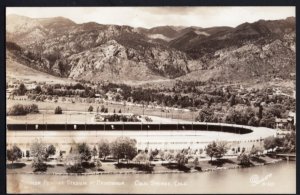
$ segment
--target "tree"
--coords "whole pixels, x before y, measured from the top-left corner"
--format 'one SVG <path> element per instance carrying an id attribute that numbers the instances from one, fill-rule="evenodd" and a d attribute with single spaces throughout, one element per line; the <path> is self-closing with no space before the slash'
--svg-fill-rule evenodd
<path id="1" fill-rule="evenodd" d="M 35 92 L 38 94 L 42 92 L 41 86 L 39 85 L 38 84 L 35 88 Z"/>
<path id="2" fill-rule="evenodd" d="M 239 124 L 243 124 L 244 122 L 242 121 L 245 121 L 244 117 L 241 112 L 233 108 L 230 108 L 227 113 L 225 120 L 228 123 Z"/>
<path id="3" fill-rule="evenodd" d="M 9 108 L 7 115 L 11 115 L 15 116 L 20 115 L 25 115 L 27 114 L 26 110 L 25 110 L 23 105 L 21 104 L 17 104 L 13 105 L 13 106 Z"/>
<path id="4" fill-rule="evenodd" d="M 28 91 L 27 90 L 24 84 L 22 83 L 21 83 L 18 88 L 17 90 L 17 94 L 20 95 L 26 95 L 24 94 Z"/>
<path id="5" fill-rule="evenodd" d="M 104 113 L 108 113 L 108 108 L 105 108 L 105 109 Z"/>
<path id="6" fill-rule="evenodd" d="M 214 113 L 213 110 L 208 108 L 205 108 L 201 110 L 200 111 L 197 117 L 196 116 L 196 121 L 205 122 L 215 122 L 213 121 L 214 117 Z"/>
<path id="7" fill-rule="evenodd" d="M 28 113 L 39 113 L 38 105 L 34 104 L 30 104 L 32 105 L 28 105 L 24 106 L 25 111 Z"/>
<path id="8" fill-rule="evenodd" d="M 216 142 L 213 141 L 212 143 L 208 144 L 208 145 L 206 149 L 206 154 L 212 159 L 210 161 L 212 161 L 213 156 L 214 158 L 216 151 L 217 153 L 217 146 Z"/>
<path id="9" fill-rule="evenodd" d="M 200 162 L 199 161 L 198 157 L 196 157 L 193 162 L 195 168 L 199 167 Z"/>
<path id="10" fill-rule="evenodd" d="M 218 159 L 222 158 L 227 152 L 228 150 L 227 146 L 225 142 L 218 142 L 217 145 L 217 152 L 215 153 L 215 157 Z"/>
<path id="11" fill-rule="evenodd" d="M 122 113 L 121 108 L 118 112 L 118 113 Z"/>
<path id="12" fill-rule="evenodd" d="M 253 145 L 250 151 L 250 156 L 255 156 L 259 157 L 259 154 L 262 154 L 263 150 L 261 147 L 255 146 Z"/>
<path id="13" fill-rule="evenodd" d="M 45 154 L 46 160 L 49 156 L 54 155 L 55 155 L 56 151 L 56 149 L 51 143 L 51 146 L 50 144 L 46 150 L 46 156 Z"/>
<path id="14" fill-rule="evenodd" d="M 251 164 L 249 155 L 246 154 L 246 153 L 242 153 L 238 156 L 237 160 L 240 161 L 239 164 L 246 167 L 250 166 Z"/>
<path id="15" fill-rule="evenodd" d="M 131 139 L 127 137 L 125 137 L 121 136 L 123 137 L 118 137 L 111 145 L 111 150 L 114 157 L 117 158 L 119 164 L 119 159 L 123 158 L 127 159 L 127 164 L 129 159 L 130 160 L 136 156 L 137 152 L 136 144 L 136 140 Z"/>
<path id="16" fill-rule="evenodd" d="M 180 166 L 184 166 L 187 162 L 188 158 L 187 160 L 186 155 L 184 152 L 180 152 L 176 154 L 175 158 L 177 162 L 178 165 Z"/>
<path id="17" fill-rule="evenodd" d="M 138 164 L 142 163 L 143 164 L 150 164 L 150 155 L 144 151 L 142 151 L 138 153 L 133 159 L 133 161 L 138 163 Z"/>
<path id="18" fill-rule="evenodd" d="M 170 163 L 173 161 L 175 161 L 175 155 L 174 151 L 168 151 L 164 153 L 163 154 L 163 159 L 169 162 Z"/>
<path id="19" fill-rule="evenodd" d="M 92 112 L 93 110 L 93 106 L 90 105 L 88 109 L 88 112 Z"/>
<path id="20" fill-rule="evenodd" d="M 293 130 L 292 132 L 284 136 L 282 143 L 283 142 L 282 144 L 285 151 L 286 152 L 296 152 L 296 134 Z"/>
<path id="21" fill-rule="evenodd" d="M 36 139 L 32 144 L 30 148 L 30 152 L 32 157 L 37 158 L 43 159 L 44 161 L 45 157 L 45 156 L 47 152 L 47 148 L 45 144 L 40 140 Z"/>
<path id="22" fill-rule="evenodd" d="M 280 147 L 282 144 L 282 140 L 280 138 L 272 136 L 265 138 L 264 141 L 264 148 L 267 150 L 271 149 L 273 151 L 274 148 L 276 147 Z"/>
<path id="23" fill-rule="evenodd" d="M 95 157 L 97 156 L 97 150 L 95 146 L 94 147 L 92 151 L 92 155 L 94 158 L 95 161 Z"/>
<path id="24" fill-rule="evenodd" d="M 46 154 L 46 145 L 42 142 L 41 141 L 36 139 L 32 144 L 30 148 L 30 152 L 33 157 L 33 161 L 32 166 L 36 171 L 45 171 L 46 169 L 44 162 Z"/>
<path id="25" fill-rule="evenodd" d="M 81 143 L 77 144 L 77 150 L 80 155 L 81 159 L 81 163 L 83 161 L 89 161 L 91 158 L 91 151 L 89 147 L 86 143 Z"/>
<path id="26" fill-rule="evenodd" d="M 110 153 L 110 146 L 108 141 L 103 139 L 98 143 L 98 145 L 99 157 L 103 157 L 104 161 L 106 159 L 106 155 L 107 157 Z"/>
<path id="27" fill-rule="evenodd" d="M 258 125 L 258 121 L 255 117 L 251 117 L 249 120 L 247 125 L 252 126 L 257 126 Z"/>
<path id="28" fill-rule="evenodd" d="M 263 115 L 263 106 L 261 105 L 259 105 L 259 109 L 258 116 L 259 119 L 262 119 Z"/>
<path id="29" fill-rule="evenodd" d="M 207 146 L 206 151 L 207 155 L 211 157 L 211 161 L 212 161 L 212 157 L 214 157 L 218 159 L 222 158 L 227 152 L 228 148 L 227 150 L 226 143 L 224 142 L 219 142 L 217 144 L 214 140 L 212 143 Z"/>
<path id="30" fill-rule="evenodd" d="M 231 96 L 228 101 L 229 101 L 230 105 L 230 107 L 234 106 L 236 102 L 235 99 L 235 95 L 231 95 Z"/>
<path id="31" fill-rule="evenodd" d="M 53 113 L 58 114 L 62 114 L 62 110 L 60 106 L 58 106 L 55 108 L 55 112 Z"/>
<path id="32" fill-rule="evenodd" d="M 100 160 L 99 159 L 96 161 L 96 166 L 98 172 L 102 166 L 102 164 Z"/>
<path id="33" fill-rule="evenodd" d="M 20 148 L 15 145 L 12 148 L 7 150 L 7 159 L 12 162 L 13 165 L 13 162 L 21 158 L 22 158 L 22 152 Z"/>
<path id="34" fill-rule="evenodd" d="M 64 162 L 67 166 L 71 165 L 75 165 L 80 164 L 81 166 L 81 155 L 77 152 L 79 151 L 72 151 L 72 152 L 68 154 L 64 160 Z"/>

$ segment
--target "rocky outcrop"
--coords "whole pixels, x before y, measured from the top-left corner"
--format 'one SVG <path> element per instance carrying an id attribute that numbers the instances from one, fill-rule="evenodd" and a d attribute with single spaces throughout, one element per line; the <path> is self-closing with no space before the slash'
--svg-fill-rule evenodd
<path id="1" fill-rule="evenodd" d="M 189 70 L 188 66 L 190 62 L 187 58 L 185 54 L 174 50 L 166 50 L 159 47 L 152 47 L 148 49 L 138 50 L 131 48 L 127 48 L 114 40 L 111 40 L 102 45 L 80 53 L 72 55 L 67 58 L 67 62 L 71 67 L 69 77 L 74 79 L 83 78 L 87 75 L 96 74 L 101 79 L 110 80 L 116 78 L 123 78 L 126 80 L 143 80 L 146 78 L 150 79 L 160 77 L 171 77 L 177 74 L 186 74 Z"/>
<path id="2" fill-rule="evenodd" d="M 16 45 L 17 50 L 7 47 L 14 59 L 26 65 L 41 71 L 60 77 L 68 77 L 73 79 L 102 80 L 119 81 L 136 80 L 142 80 L 147 81 L 155 79 L 179 77 L 183 79 L 197 80 L 201 77 L 207 80 L 213 79 L 222 81 L 237 80 L 244 80 L 262 77 L 272 78 L 279 77 L 283 79 L 287 78 L 290 73 L 295 73 L 295 18 L 288 18 L 284 20 L 267 21 L 263 20 L 252 23 L 244 23 L 235 28 L 225 27 L 202 28 L 198 27 L 181 27 L 163 26 L 150 29 L 113 25 L 103 25 L 92 22 L 81 24 L 77 24 L 70 20 L 62 17 L 39 19 L 34 19 L 21 16 L 13 15 L 7 17 L 7 41 Z"/>

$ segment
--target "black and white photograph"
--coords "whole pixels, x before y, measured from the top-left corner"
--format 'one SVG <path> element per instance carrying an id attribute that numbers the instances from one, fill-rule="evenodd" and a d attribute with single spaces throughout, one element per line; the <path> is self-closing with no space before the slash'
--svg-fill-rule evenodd
<path id="1" fill-rule="evenodd" d="M 201 6 L 108 7 L 22 7 L 6 7 L 5 19 L 6 115 L 6 193 L 44 193 L 143 194 L 260 194 L 269 193 L 289 194 L 296 193 L 296 11 L 295 6 Z"/>

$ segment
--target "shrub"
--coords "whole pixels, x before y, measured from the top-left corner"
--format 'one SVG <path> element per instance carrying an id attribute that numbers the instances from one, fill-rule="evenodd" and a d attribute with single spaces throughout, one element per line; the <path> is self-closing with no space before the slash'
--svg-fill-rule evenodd
<path id="1" fill-rule="evenodd" d="M 32 105 L 28 105 L 24 106 L 24 110 L 25 109 L 27 113 L 39 113 L 39 110 L 37 105 L 35 104 L 30 104 Z"/>
<path id="2" fill-rule="evenodd" d="M 13 148 L 7 150 L 7 159 L 12 162 L 13 165 L 13 162 L 21 158 L 22 158 L 22 152 L 20 148 L 16 146 L 11 147 Z"/>
<path id="3" fill-rule="evenodd" d="M 85 170 L 80 164 L 77 164 L 67 167 L 66 171 L 68 172 L 66 173 L 84 173 L 85 171 Z"/>
<path id="4" fill-rule="evenodd" d="M 244 167 L 249 167 L 251 164 L 249 155 L 248 155 L 244 153 L 242 153 L 242 154 L 238 156 L 238 161 L 240 161 L 239 164 Z"/>
<path id="5" fill-rule="evenodd" d="M 100 169 L 102 166 L 102 164 L 100 160 L 99 159 L 96 161 L 96 165 L 97 171 L 98 171 L 102 170 Z"/>
<path id="6" fill-rule="evenodd" d="M 27 114 L 26 110 L 25 110 L 23 105 L 21 104 L 18 104 L 14 105 L 10 108 L 9 109 L 8 113 L 6 114 L 11 115 L 16 115 L 14 116 L 19 115 L 25 115 Z"/>
<path id="7" fill-rule="evenodd" d="M 24 84 L 22 83 L 21 83 L 18 88 L 17 90 L 17 94 L 23 96 L 21 95 L 26 95 L 24 94 L 28 91 L 27 90 Z"/>
<path id="8" fill-rule="evenodd" d="M 34 167 L 34 172 L 40 171 L 41 172 L 45 172 L 47 170 L 47 166 L 44 162 L 43 164 L 43 161 L 38 158 L 35 158 L 32 164 L 33 169 Z"/>
<path id="9" fill-rule="evenodd" d="M 88 112 L 92 112 L 93 110 L 93 106 L 89 106 L 88 111 Z"/>
<path id="10" fill-rule="evenodd" d="M 89 146 L 85 143 L 80 143 L 78 144 L 77 145 L 77 150 L 80 156 L 82 162 L 83 161 L 87 161 L 91 160 L 91 150 Z"/>
<path id="11" fill-rule="evenodd" d="M 10 107 L 8 113 L 6 114 L 14 116 L 21 115 L 25 115 L 29 113 L 39 113 L 39 110 L 37 105 L 36 104 L 26 105 L 18 104 L 13 105 L 11 108 Z"/>
<path id="12" fill-rule="evenodd" d="M 62 114 L 62 110 L 60 106 L 58 106 L 55 108 L 55 112 L 53 113 L 58 114 Z"/>
<path id="13" fill-rule="evenodd" d="M 96 166 L 94 162 L 89 163 L 91 162 L 82 162 L 81 165 L 82 167 L 88 169 L 95 168 L 95 166 Z"/>

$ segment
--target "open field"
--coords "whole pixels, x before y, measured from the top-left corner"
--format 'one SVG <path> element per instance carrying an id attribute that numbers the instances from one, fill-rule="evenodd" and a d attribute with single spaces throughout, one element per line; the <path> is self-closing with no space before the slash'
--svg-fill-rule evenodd
<path id="1" fill-rule="evenodd" d="M 161 111 L 161 109 L 155 108 L 143 108 L 139 106 L 132 105 L 128 105 L 124 106 L 125 105 L 116 104 L 105 102 L 104 104 L 90 103 L 92 104 L 85 103 L 81 103 L 75 102 L 77 103 L 65 102 L 64 103 L 58 102 L 59 103 L 51 102 L 38 102 L 26 100 L 7 100 L 7 110 L 11 106 L 15 104 L 23 104 L 25 105 L 35 103 L 33 104 L 37 104 L 42 114 L 37 114 L 32 118 L 36 117 L 40 119 L 43 117 L 45 122 L 56 116 L 53 116 L 55 108 L 59 105 L 62 109 L 64 114 L 68 113 L 72 114 L 68 111 L 87 112 L 91 104 L 96 112 L 97 107 L 103 105 L 108 108 L 108 112 L 112 112 L 115 110 L 117 113 L 120 109 L 124 113 L 130 113 L 138 115 L 142 115 L 155 116 L 165 118 L 175 119 L 179 121 L 183 120 L 188 121 L 194 121 L 198 113 L 197 111 L 192 112 L 190 111 L 173 110 L 165 111 Z M 28 115 L 27 119 L 26 116 L 8 116 L 7 119 L 8 122 L 12 120 L 17 123 L 18 119 L 23 123 L 25 119 L 28 120 L 33 117 Z M 57 122 L 65 122 L 67 116 L 60 116 Z M 84 121 L 90 122 L 89 118 L 75 118 L 82 120 L 78 122 L 86 122 Z M 73 115 L 67 115 L 72 119 Z M 44 117 L 43 115 L 44 112 Z M 86 115 L 81 115 L 84 116 Z"/>

